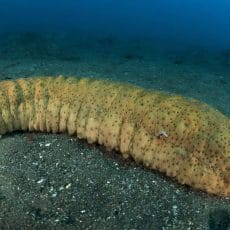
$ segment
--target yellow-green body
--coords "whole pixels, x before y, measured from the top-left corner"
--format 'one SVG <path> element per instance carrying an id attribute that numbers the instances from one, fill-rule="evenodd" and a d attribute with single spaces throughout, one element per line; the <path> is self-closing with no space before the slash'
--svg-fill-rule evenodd
<path id="1" fill-rule="evenodd" d="M 163 93 L 156 91 L 152 91 L 126 84 L 114 83 L 107 81 L 84 78 L 65 78 L 60 76 L 55 78 L 49 77 L 43 77 L 20 79 L 13 81 L 0 81 L 0 133 L 4 134 L 16 130 L 23 130 L 49 132 L 67 132 L 78 137 L 87 139 L 89 143 L 97 142 L 110 149 L 118 150 L 124 158 L 131 157 L 136 161 L 142 163 L 149 168 L 158 170 L 176 178 L 179 182 L 217 195 L 230 196 L 230 119 L 207 105 L 194 100 L 184 98 L 180 96 Z"/>

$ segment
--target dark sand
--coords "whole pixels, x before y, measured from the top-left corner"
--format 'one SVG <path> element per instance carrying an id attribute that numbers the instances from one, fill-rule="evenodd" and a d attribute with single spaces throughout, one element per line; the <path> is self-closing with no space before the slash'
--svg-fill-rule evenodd
<path id="1" fill-rule="evenodd" d="M 216 229 L 220 230 L 230 228 L 230 198 L 220 198 L 183 186 L 159 173 L 145 169 L 131 161 L 124 162 L 118 153 L 112 153 L 97 145 L 90 145 L 85 141 L 70 137 L 64 134 L 59 135 L 20 132 L 2 136 L 0 143 L 0 229 L 56 229 Z M 228 116 L 230 115 L 230 50 L 215 52 L 196 47 L 184 49 L 166 47 L 155 41 L 120 41 L 112 37 L 96 38 L 81 38 L 72 34 L 51 34 L 45 35 L 27 32 L 20 34 L 4 34 L 0 36 L 0 79 L 12 79 L 23 77 L 42 75 L 64 75 L 97 77 L 126 82 L 130 82 L 143 87 L 167 91 L 198 99 L 211 105 Z"/>

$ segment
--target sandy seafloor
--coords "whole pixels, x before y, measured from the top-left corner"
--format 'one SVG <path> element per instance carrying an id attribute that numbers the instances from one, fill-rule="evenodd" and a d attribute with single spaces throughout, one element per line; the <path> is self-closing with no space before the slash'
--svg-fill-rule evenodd
<path id="1" fill-rule="evenodd" d="M 12 134 L 4 135 L 0 141 L 0 229 L 219 229 L 230 229 L 230 198 L 221 198 L 201 192 L 179 184 L 174 180 L 154 171 L 147 170 L 131 161 L 124 162 L 118 153 L 112 153 L 97 145 L 90 145 L 85 141 L 70 137 L 65 134 L 56 135 L 50 134 L 16 132 Z M 230 49 L 216 52 L 212 52 L 200 47 L 184 48 L 165 46 L 154 40 L 142 40 L 122 41 L 110 36 L 95 38 L 89 37 L 80 37 L 75 34 L 40 34 L 28 32 L 18 34 L 9 33 L 0 35 L 0 80 L 41 75 L 63 75 L 97 77 L 131 83 L 148 88 L 167 91 L 198 99 L 211 105 L 228 116 L 230 115 Z"/>

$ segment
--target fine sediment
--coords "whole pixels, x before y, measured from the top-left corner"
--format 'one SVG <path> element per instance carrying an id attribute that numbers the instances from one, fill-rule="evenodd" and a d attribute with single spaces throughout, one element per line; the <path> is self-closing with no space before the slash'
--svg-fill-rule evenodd
<path id="1" fill-rule="evenodd" d="M 179 182 L 210 193 L 222 196 L 230 196 L 230 119 L 209 106 L 196 100 L 189 99 L 176 95 L 172 95 L 156 91 L 151 91 L 127 84 L 113 83 L 108 81 L 85 78 L 65 78 L 61 76 L 56 78 L 50 77 L 41 77 L 21 79 L 0 82 L 0 135 L 18 130 L 25 130 L 57 133 L 62 132 L 67 132 L 78 137 L 87 139 L 89 143 L 97 142 L 109 149 L 114 149 L 120 152 L 124 158 L 130 157 L 149 168 L 160 171 L 171 177 L 175 177 Z"/>

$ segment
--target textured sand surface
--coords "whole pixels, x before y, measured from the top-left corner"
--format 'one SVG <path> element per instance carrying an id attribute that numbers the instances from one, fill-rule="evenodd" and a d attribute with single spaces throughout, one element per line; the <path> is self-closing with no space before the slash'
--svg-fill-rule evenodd
<path id="1" fill-rule="evenodd" d="M 178 96 L 146 90 L 126 84 L 113 83 L 100 80 L 57 77 L 57 78 L 45 77 L 47 78 L 37 78 L 19 79 L 15 81 L 4 81 L 0 83 L 0 102 L 1 106 L 0 129 L 2 134 L 16 130 L 31 130 L 50 132 L 67 132 L 72 135 L 76 135 L 80 138 L 86 138 L 89 143 L 97 142 L 105 146 L 109 149 L 119 150 L 125 158 L 131 156 L 136 162 L 140 162 L 150 168 L 164 172 L 169 176 L 175 177 L 179 182 L 214 194 L 228 196 L 230 195 L 230 125 L 229 118 L 216 111 L 208 106 L 197 101 L 188 99 Z"/>

